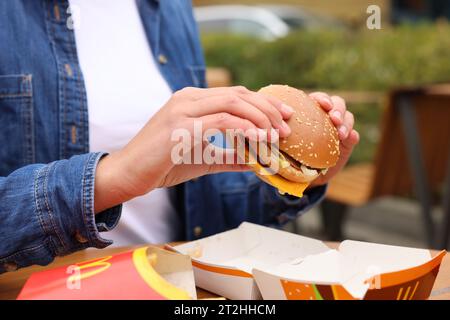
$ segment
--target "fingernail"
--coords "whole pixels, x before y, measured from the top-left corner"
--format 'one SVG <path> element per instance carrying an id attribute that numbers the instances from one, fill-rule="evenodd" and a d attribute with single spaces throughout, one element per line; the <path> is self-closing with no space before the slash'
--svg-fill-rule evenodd
<path id="1" fill-rule="evenodd" d="M 322 103 L 326 104 L 331 108 L 333 107 L 333 103 L 331 99 L 327 97 L 322 97 Z"/>
<path id="2" fill-rule="evenodd" d="M 334 117 L 340 119 L 338 120 L 342 120 L 342 116 L 341 112 L 337 111 L 334 111 L 332 114 Z"/>
<path id="3" fill-rule="evenodd" d="M 344 126 L 342 126 L 339 128 L 339 132 L 345 137 L 347 135 L 348 131 L 348 129 Z"/>
<path id="4" fill-rule="evenodd" d="M 292 114 L 294 113 L 294 109 L 290 106 L 285 104 L 283 104 L 281 105 L 282 109 L 285 113 Z"/>
<path id="5" fill-rule="evenodd" d="M 327 98 L 327 100 L 329 104 L 330 109 L 331 109 L 335 106 L 334 105 L 333 101 L 329 98 Z"/>
<path id="6" fill-rule="evenodd" d="M 281 126 L 283 130 L 286 134 L 287 135 L 289 135 L 291 133 L 291 129 L 288 124 L 284 121 L 283 120 Z"/>

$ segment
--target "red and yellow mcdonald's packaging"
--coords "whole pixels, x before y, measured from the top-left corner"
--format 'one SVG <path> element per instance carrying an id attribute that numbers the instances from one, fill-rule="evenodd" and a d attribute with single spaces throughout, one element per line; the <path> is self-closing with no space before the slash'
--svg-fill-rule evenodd
<path id="1" fill-rule="evenodd" d="M 337 250 L 333 250 L 321 241 L 249 223 L 243 223 L 238 228 L 216 235 L 173 247 L 175 251 L 191 256 L 197 286 L 230 299 L 312 300 L 412 300 L 429 298 L 443 258 L 447 252 L 443 251 L 432 257 L 429 250 L 392 246 L 354 241 L 343 241 Z"/>
<path id="2" fill-rule="evenodd" d="M 150 246 L 119 254 L 100 258 L 33 274 L 26 283 L 18 297 L 21 301 L 33 299 L 46 300 L 60 299 L 64 300 L 93 299 L 111 300 L 122 299 L 161 300 L 174 299 L 178 300 L 187 299 L 196 299 L 196 293 L 192 267 L 190 257 L 155 247 Z"/>

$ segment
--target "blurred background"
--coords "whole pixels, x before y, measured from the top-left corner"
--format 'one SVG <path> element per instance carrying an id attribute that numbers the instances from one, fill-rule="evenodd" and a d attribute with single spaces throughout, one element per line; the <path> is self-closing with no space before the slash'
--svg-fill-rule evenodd
<path id="1" fill-rule="evenodd" d="M 450 228 L 449 196 L 450 112 L 450 1 L 420 0 L 382 0 L 378 1 L 354 0 L 287 0 L 283 1 L 221 0 L 194 0 L 195 14 L 200 30 L 208 67 L 208 79 L 210 86 L 241 85 L 254 89 L 273 83 L 287 84 L 309 91 L 323 91 L 344 96 L 356 118 L 356 129 L 361 133 L 361 143 L 356 149 L 347 170 L 331 183 L 328 198 L 322 207 L 315 209 L 287 227 L 290 231 L 326 240 L 351 239 L 417 247 L 448 247 Z M 366 11 L 373 3 L 381 9 L 381 30 L 368 30 L 367 20 L 371 14 Z"/>

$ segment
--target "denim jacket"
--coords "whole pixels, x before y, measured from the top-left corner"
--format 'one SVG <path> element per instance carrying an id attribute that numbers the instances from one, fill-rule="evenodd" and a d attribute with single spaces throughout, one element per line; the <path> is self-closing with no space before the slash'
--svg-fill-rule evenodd
<path id="1" fill-rule="evenodd" d="M 64 255 L 89 247 L 103 248 L 112 243 L 99 234 L 114 228 L 120 217 L 121 205 L 94 216 L 94 180 L 97 163 L 105 153 L 89 153 L 87 98 L 83 78 L 78 59 L 67 0 L 0 0 L 0 255 L 0 273 L 35 264 L 46 265 L 56 256 Z M 301 200 L 281 196 L 275 189 L 263 183 L 253 173 L 226 173 L 202 177 L 172 188 L 171 196 L 184 224 L 184 239 L 195 239 L 233 228 L 244 220 L 266 225 L 279 226 L 307 210 L 323 198 L 326 186 L 310 190 Z M 186 0 L 159 1 L 155 0 L 138 0 L 138 6 L 155 61 L 173 91 L 189 86 L 205 87 L 205 65 L 190 2 Z M 114 65 L 110 73 L 114 75 Z"/>

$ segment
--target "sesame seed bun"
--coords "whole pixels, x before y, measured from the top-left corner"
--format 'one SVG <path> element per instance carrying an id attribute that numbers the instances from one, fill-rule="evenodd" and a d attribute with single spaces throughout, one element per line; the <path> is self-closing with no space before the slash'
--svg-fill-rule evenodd
<path id="1" fill-rule="evenodd" d="M 325 174 L 328 168 L 335 166 L 340 156 L 338 133 L 329 116 L 319 105 L 316 101 L 311 98 L 302 91 L 285 85 L 271 85 L 260 89 L 260 93 L 277 98 L 294 109 L 294 113 L 287 122 L 292 132 L 290 136 L 280 141 L 279 146 L 279 152 L 272 152 L 271 161 L 278 161 L 280 165 L 277 173 L 272 175 L 268 174 L 266 169 L 258 163 L 253 168 L 256 174 L 264 181 L 279 189 L 281 193 L 287 193 L 296 196 L 301 197 L 308 184 L 317 178 L 321 173 Z M 250 157 L 256 159 L 255 153 L 250 151 Z"/>
<path id="2" fill-rule="evenodd" d="M 320 169 L 324 169 L 332 167 L 336 164 L 339 158 L 339 140 L 338 133 L 329 116 L 319 105 L 316 101 L 311 98 L 302 91 L 285 85 L 271 85 L 261 89 L 259 92 L 263 94 L 275 97 L 282 101 L 294 109 L 294 113 L 287 123 L 291 129 L 292 133 L 289 137 L 280 141 L 279 149 L 297 161 L 311 168 Z"/>

